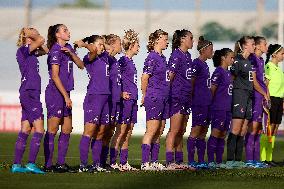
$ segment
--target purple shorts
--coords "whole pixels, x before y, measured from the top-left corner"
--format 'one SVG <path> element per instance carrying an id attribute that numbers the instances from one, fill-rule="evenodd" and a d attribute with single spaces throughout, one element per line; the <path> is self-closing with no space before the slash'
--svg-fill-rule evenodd
<path id="1" fill-rule="evenodd" d="M 121 109 L 121 113 L 119 121 L 120 124 L 124 124 L 137 123 L 137 114 L 138 110 L 137 101 L 135 100 L 123 100 Z"/>
<path id="2" fill-rule="evenodd" d="M 171 118 L 174 114 L 179 113 L 185 115 L 190 115 L 191 111 L 191 104 L 188 97 L 188 99 L 183 99 L 185 100 L 181 99 L 173 98 L 170 101 L 170 116 Z"/>
<path id="3" fill-rule="evenodd" d="M 263 98 L 261 98 L 257 97 L 259 98 L 254 98 L 252 104 L 253 109 L 252 110 L 252 121 L 262 123 L 263 115 L 264 111 L 262 105 Z"/>
<path id="4" fill-rule="evenodd" d="M 48 119 L 54 117 L 61 118 L 65 117 L 72 116 L 72 109 L 66 107 L 66 104 L 64 98 L 60 92 L 57 89 L 47 88 L 45 92 L 45 99 L 47 111 L 47 117 Z M 68 92 L 68 93 L 70 97 L 70 92 Z"/>
<path id="5" fill-rule="evenodd" d="M 213 110 L 211 113 L 211 127 L 212 129 L 215 128 L 221 131 L 228 131 L 230 127 L 232 118 L 232 115 L 230 111 L 220 110 Z"/>
<path id="6" fill-rule="evenodd" d="M 40 91 L 34 90 L 25 90 L 27 91 L 20 92 L 20 101 L 22 109 L 22 116 L 21 121 L 25 121 L 28 120 L 31 125 L 34 121 L 39 119 L 43 119 L 43 111 L 42 104 L 40 101 Z"/>
<path id="7" fill-rule="evenodd" d="M 108 125 L 110 120 L 109 113 L 109 95 L 103 95 L 91 94 L 87 94 L 85 97 L 83 105 L 84 113 L 84 123 L 91 123 L 99 125 Z"/>
<path id="8" fill-rule="evenodd" d="M 120 116 L 121 112 L 121 102 L 110 102 L 110 116 L 111 114 L 110 120 L 111 124 L 118 123 L 119 121 Z"/>
<path id="9" fill-rule="evenodd" d="M 154 97 L 145 97 L 144 102 L 144 104 L 146 112 L 146 121 L 153 120 L 165 120 L 169 118 L 169 103 L 167 99 L 163 99 Z"/>
<path id="10" fill-rule="evenodd" d="M 192 106 L 192 127 L 199 126 L 204 126 L 208 127 L 210 123 L 210 111 L 209 106 Z"/>

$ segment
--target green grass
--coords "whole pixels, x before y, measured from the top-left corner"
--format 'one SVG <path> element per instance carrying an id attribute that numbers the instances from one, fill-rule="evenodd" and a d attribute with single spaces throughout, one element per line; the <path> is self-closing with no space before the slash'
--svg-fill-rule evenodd
<path id="1" fill-rule="evenodd" d="M 170 172 L 144 172 L 142 171 L 134 173 L 111 173 L 89 174 L 82 173 L 72 174 L 48 174 L 44 175 L 22 174 L 10 174 L 9 167 L 13 162 L 14 144 L 17 136 L 14 134 L 0 133 L 0 188 L 67 188 L 71 189 L 76 188 L 105 188 L 180 188 L 228 188 L 274 188 L 283 188 L 284 184 L 284 168 L 280 167 L 275 168 L 261 169 L 224 170 L 208 171 L 210 170 L 193 172 L 188 171 Z M 74 166 L 79 164 L 79 153 L 78 148 L 80 137 L 79 135 L 72 135 L 67 159 L 67 163 Z M 139 168 L 141 153 L 140 147 L 141 137 L 133 137 L 131 141 L 129 157 L 130 163 Z M 284 142 L 281 138 L 276 144 L 274 158 L 277 161 L 282 161 L 284 157 Z M 165 158 L 164 138 L 162 140 L 160 155 L 160 160 Z M 38 164 L 43 164 L 43 149 L 41 148 L 38 159 Z M 27 162 L 28 148 L 22 162 Z"/>

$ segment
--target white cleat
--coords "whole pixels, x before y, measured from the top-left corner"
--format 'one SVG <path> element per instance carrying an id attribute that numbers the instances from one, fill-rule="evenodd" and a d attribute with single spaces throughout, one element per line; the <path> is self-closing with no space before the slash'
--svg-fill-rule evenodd
<path id="1" fill-rule="evenodd" d="M 124 171 L 137 171 L 139 170 L 133 167 L 127 162 L 125 165 L 120 165 L 120 168 Z"/>
<path id="2" fill-rule="evenodd" d="M 158 162 L 153 162 L 155 163 L 151 163 L 151 166 L 154 170 L 159 171 L 167 170 L 165 166 Z"/>
<path id="3" fill-rule="evenodd" d="M 121 166 L 116 163 L 111 165 L 110 165 L 113 169 L 123 172 L 124 171 Z"/>
<path id="4" fill-rule="evenodd" d="M 147 163 L 142 163 L 141 166 L 141 170 L 146 171 L 155 171 L 156 169 L 155 170 L 149 162 L 145 162 Z"/>

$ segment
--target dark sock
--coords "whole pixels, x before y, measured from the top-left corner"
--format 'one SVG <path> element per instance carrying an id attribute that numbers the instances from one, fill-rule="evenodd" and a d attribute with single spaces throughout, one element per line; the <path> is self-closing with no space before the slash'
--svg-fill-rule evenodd
<path id="1" fill-rule="evenodd" d="M 227 141 L 227 161 L 231 161 L 235 160 L 236 142 L 237 144 L 237 135 L 232 134 L 234 133 L 229 133 L 229 135 Z"/>
<path id="2" fill-rule="evenodd" d="M 244 137 L 242 136 L 237 136 L 236 150 L 235 153 L 235 161 L 241 161 L 242 159 L 243 150 L 244 142 Z"/>

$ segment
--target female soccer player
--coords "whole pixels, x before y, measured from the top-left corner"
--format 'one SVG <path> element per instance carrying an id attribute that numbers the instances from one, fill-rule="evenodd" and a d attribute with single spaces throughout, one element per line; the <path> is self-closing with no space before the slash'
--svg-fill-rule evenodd
<path id="1" fill-rule="evenodd" d="M 189 165 L 193 167 L 202 168 L 207 168 L 207 164 L 205 162 L 204 158 L 206 147 L 205 137 L 208 130 L 209 123 L 210 119 L 209 110 L 209 106 L 211 103 L 212 95 L 210 91 L 210 75 L 209 68 L 206 62 L 207 59 L 211 59 L 213 55 L 213 45 L 211 41 L 206 40 L 201 36 L 198 42 L 197 49 L 201 55 L 193 61 L 192 68 L 192 126 L 191 130 L 190 135 L 187 142 L 188 156 Z M 195 148 L 197 148 L 198 160 L 198 164 L 194 160 Z"/>
<path id="2" fill-rule="evenodd" d="M 267 47 L 268 49 L 267 43 L 264 37 L 256 36 L 254 39 L 255 45 L 255 49 L 254 53 L 249 56 L 249 60 L 251 61 L 253 72 L 252 71 L 254 91 L 252 106 L 252 118 L 248 126 L 248 130 L 245 141 L 246 141 L 245 147 L 246 151 L 246 165 L 249 167 L 260 168 L 264 167 L 264 164 L 260 162 L 260 132 L 262 128 L 263 112 L 263 105 L 264 99 L 267 103 L 270 100 L 268 95 L 264 77 L 264 61 L 261 56 L 265 53 L 267 53 Z"/>
<path id="3" fill-rule="evenodd" d="M 133 56 L 137 55 L 139 51 L 139 41 L 138 34 L 133 30 L 129 30 L 125 32 L 124 37 L 122 41 L 122 45 L 125 52 L 125 55 L 120 58 L 118 62 L 120 66 L 122 83 L 122 95 L 123 99 L 122 104 L 121 115 L 119 121 L 120 125 L 116 127 L 116 130 L 111 142 L 111 150 L 115 156 L 110 157 L 110 163 L 113 168 L 117 168 L 118 166 L 115 161 L 116 161 L 116 156 L 118 153 L 119 148 L 120 150 L 120 169 L 123 171 L 133 171 L 137 169 L 129 165 L 128 161 L 128 146 L 134 125 L 137 121 L 137 113 L 138 109 L 137 102 L 138 97 L 137 80 L 137 72 L 136 67 L 133 61 Z"/>
<path id="4" fill-rule="evenodd" d="M 83 39 L 74 43 L 79 47 L 84 47 L 89 50 L 88 54 L 84 57 L 83 61 L 87 70 L 90 80 L 87 89 L 87 94 L 86 94 L 83 106 L 84 112 L 84 121 L 85 125 L 83 134 L 81 138 L 79 149 L 80 149 L 80 156 L 81 162 L 79 172 L 101 172 L 105 171 L 100 165 L 100 153 L 102 146 L 102 141 L 104 128 L 109 124 L 109 98 L 110 94 L 109 83 L 109 65 L 106 57 L 102 55 L 104 48 L 104 40 L 102 36 L 96 35 L 89 36 Z M 88 156 L 90 144 L 92 138 L 93 138 L 91 146 L 93 152 L 93 165 L 87 168 L 88 160 Z"/>
<path id="5" fill-rule="evenodd" d="M 281 45 L 277 44 L 272 44 L 274 45 L 269 45 L 268 50 L 266 61 L 265 70 L 265 76 L 267 80 L 268 90 L 270 95 L 271 103 L 270 114 L 271 132 L 272 134 L 271 141 L 269 141 L 270 136 L 268 138 L 263 135 L 262 146 L 265 146 L 265 151 L 261 154 L 262 158 L 262 161 L 266 161 L 270 166 L 276 166 L 275 162 L 271 161 L 274 159 L 272 157 L 275 140 L 275 135 L 277 134 L 278 128 L 282 121 L 283 110 L 284 84 L 284 76 L 283 71 L 279 65 L 283 61 L 284 57 L 284 49 Z"/>
<path id="6" fill-rule="evenodd" d="M 232 99 L 232 123 L 228 137 L 227 142 L 227 161 L 224 167 L 229 169 L 237 167 L 241 168 L 247 166 L 242 161 L 242 156 L 244 141 L 244 135 L 246 134 L 248 121 L 252 118 L 252 107 L 253 89 L 253 85 L 252 66 L 250 61 L 248 57 L 252 53 L 254 53 L 255 46 L 254 39 L 248 36 L 244 36 L 236 42 L 235 47 L 235 61 L 231 68 L 231 72 L 234 78 L 233 84 Z"/>
<path id="7" fill-rule="evenodd" d="M 107 126 L 104 133 L 103 142 L 103 146 L 101 154 L 101 166 L 107 169 L 110 170 L 114 169 L 107 164 L 106 163 L 109 151 L 109 144 L 112 137 L 114 133 L 114 131 L 118 124 L 118 120 L 120 115 L 121 110 L 121 96 L 122 92 L 121 83 L 121 73 L 119 64 L 116 58 L 115 57 L 117 54 L 121 53 L 122 49 L 121 44 L 121 40 L 119 36 L 112 34 L 104 36 L 105 40 L 105 45 L 106 51 L 105 53 L 109 62 L 110 70 L 110 87 L 111 93 L 110 102 L 110 124 L 108 128 Z M 114 151 L 110 151 L 110 160 L 114 155 Z"/>
<path id="8" fill-rule="evenodd" d="M 143 70 L 143 74 L 141 80 L 142 98 L 141 103 L 144 104 L 146 112 L 146 131 L 142 140 L 142 159 L 141 170 L 162 170 L 166 168 L 158 162 L 159 147 L 160 137 L 163 132 L 167 118 L 169 118 L 168 108 L 168 102 L 170 86 L 170 81 L 169 72 L 167 64 L 166 57 L 161 53 L 166 49 L 168 45 L 168 33 L 160 29 L 150 34 L 148 43 L 147 48 L 149 53 L 145 61 Z M 150 153 L 151 152 L 152 162 L 151 164 L 149 159 Z"/>
<path id="9" fill-rule="evenodd" d="M 191 32 L 187 30 L 183 29 L 184 30 L 176 30 L 173 35 L 172 46 L 173 51 L 169 60 L 170 70 L 171 87 L 170 96 L 170 128 L 166 140 L 166 161 L 168 169 L 179 169 L 184 167 L 177 165 L 182 163 L 183 153 L 182 151 L 173 151 L 178 147 L 177 144 L 179 145 L 182 144 L 182 140 L 185 128 L 183 127 L 187 125 L 188 117 L 191 111 L 191 79 L 192 71 L 191 67 L 192 63 L 191 54 L 187 51 L 192 48 L 193 44 L 193 37 Z M 174 163 L 174 157 L 175 153 L 177 158 L 177 164 Z"/>
<path id="10" fill-rule="evenodd" d="M 213 63 L 216 68 L 212 75 L 211 80 L 212 103 L 210 108 L 211 114 L 211 134 L 208 140 L 207 145 L 208 167 L 211 168 L 218 168 L 222 162 L 222 158 L 224 150 L 225 140 L 226 135 L 228 130 L 229 130 L 232 117 L 231 112 L 232 90 L 232 77 L 228 67 L 231 66 L 234 61 L 234 54 L 232 50 L 228 48 L 223 48 L 223 49 L 215 51 L 213 58 Z M 213 159 L 216 154 L 216 161 Z"/>
<path id="11" fill-rule="evenodd" d="M 19 90 L 20 94 L 20 101 L 22 109 L 22 114 L 21 131 L 19 132 L 15 147 L 15 152 L 14 163 L 12 166 L 11 172 L 15 173 L 20 172 L 29 172 L 41 174 L 45 173 L 37 167 L 35 163 L 36 159 L 40 146 L 41 140 L 43 136 L 44 131 L 43 116 L 43 112 L 42 105 L 40 101 L 41 87 L 41 79 L 39 73 L 39 63 L 37 57 L 38 56 L 46 54 L 49 50 L 43 46 L 45 41 L 43 37 L 39 33 L 36 29 L 32 28 L 23 28 L 21 30 L 17 44 L 18 48 L 16 55 L 17 62 L 18 62 L 21 74 L 21 85 Z M 24 153 L 28 137 L 31 132 L 33 126 L 35 131 L 30 143 L 30 151 L 28 163 L 23 168 L 21 165 L 22 158 Z"/>
<path id="12" fill-rule="evenodd" d="M 73 66 L 73 61 L 80 69 L 84 69 L 84 64 L 76 54 L 71 45 L 67 43 L 70 39 L 70 33 L 67 27 L 62 24 L 55 24 L 57 25 L 50 26 L 48 30 L 48 34 L 47 47 L 50 48 L 47 61 L 50 79 L 45 92 L 45 98 L 47 110 L 47 130 L 44 141 L 45 167 L 45 171 L 64 172 L 73 171 L 65 162 L 65 157 L 67 153 L 69 142 L 70 134 L 72 131 L 72 102 L 70 98 L 70 91 L 74 89 Z M 54 138 L 59 128 L 61 124 L 61 132 L 58 141 L 58 155 L 57 162 L 54 168 L 52 166 L 52 162 L 54 147 Z"/>

